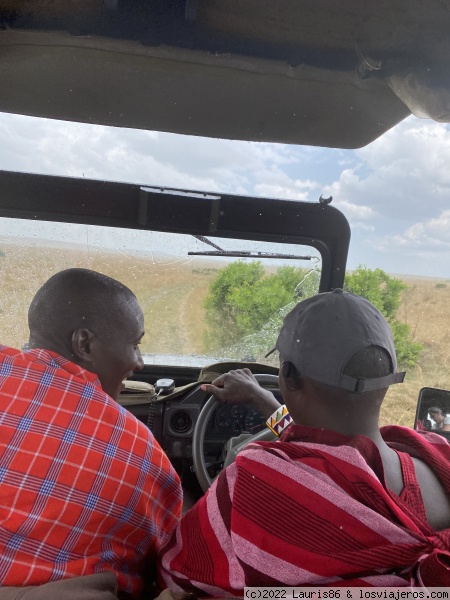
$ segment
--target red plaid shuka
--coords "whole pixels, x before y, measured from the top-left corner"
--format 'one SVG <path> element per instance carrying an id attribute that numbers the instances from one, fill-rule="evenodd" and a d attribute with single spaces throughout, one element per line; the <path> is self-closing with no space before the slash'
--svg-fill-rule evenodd
<path id="1" fill-rule="evenodd" d="M 144 559 L 158 550 L 176 524 L 181 512 L 181 489 L 179 480 L 168 459 L 148 429 L 104 392 L 96 376 L 52 352 L 42 350 L 20 351 L 0 346 L 0 586 L 34 585 L 65 578 L 111 570 L 118 574 L 120 588 L 135 595 L 141 586 L 139 569 Z"/>
<path id="2" fill-rule="evenodd" d="M 162 553 L 160 573 L 168 588 L 192 591 L 201 596 L 243 596 L 244 586 L 300 586 L 309 585 L 406 586 L 413 585 L 450 586 L 450 528 L 436 533 L 426 522 L 425 511 L 411 456 L 419 457 L 435 471 L 450 495 L 450 446 L 444 438 L 434 434 L 421 435 L 407 428 L 392 426 L 381 429 L 384 440 L 399 453 L 405 485 L 399 497 L 382 486 L 383 468 L 379 453 L 372 440 L 363 436 L 350 438 L 334 432 L 292 425 L 277 442 L 252 443 L 238 455 L 235 463 L 222 472 L 209 491 L 182 519 Z"/>

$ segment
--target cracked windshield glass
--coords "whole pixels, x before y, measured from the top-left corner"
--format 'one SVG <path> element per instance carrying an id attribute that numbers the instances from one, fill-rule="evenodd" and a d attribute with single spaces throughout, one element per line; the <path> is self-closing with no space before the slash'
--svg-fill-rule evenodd
<path id="1" fill-rule="evenodd" d="M 1 251 L 3 290 L 8 295 L 10 307 L 2 319 L 2 343 L 17 347 L 26 347 L 28 332 L 26 317 L 29 304 L 37 289 L 53 274 L 65 268 L 82 267 L 99 271 L 123 282 L 135 292 L 144 313 L 146 334 L 140 344 L 146 364 L 202 366 L 224 359 L 275 364 L 277 358 L 264 356 L 273 345 L 285 314 L 301 299 L 317 293 L 320 279 L 320 255 L 313 247 L 242 240 L 208 238 L 157 232 L 141 232 L 72 224 L 56 224 L 25 220 L 4 219 L 1 241 Z M 229 257 L 227 253 L 244 255 Z M 224 256 L 210 256 L 212 252 Z"/>

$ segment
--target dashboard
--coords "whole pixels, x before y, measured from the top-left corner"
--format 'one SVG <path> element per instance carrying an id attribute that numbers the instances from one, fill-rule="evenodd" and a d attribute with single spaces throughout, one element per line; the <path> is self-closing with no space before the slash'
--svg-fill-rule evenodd
<path id="1" fill-rule="evenodd" d="M 168 456 L 181 478 L 184 486 L 189 480 L 196 479 L 193 469 L 192 448 L 194 429 L 203 406 L 210 396 L 201 390 L 200 384 L 196 385 L 192 384 L 176 398 L 160 396 L 156 401 L 126 405 L 127 409 L 149 428 Z M 218 405 L 212 414 L 206 428 L 204 440 L 204 457 L 213 478 L 222 468 L 224 446 L 230 438 L 239 436 L 244 433 L 256 434 L 265 428 L 265 420 L 251 404 L 223 404 Z M 278 397 L 279 393 L 277 389 L 268 388 Z"/>
<path id="2" fill-rule="evenodd" d="M 130 405 L 125 407 L 151 429 L 154 435 L 171 460 L 176 459 L 183 459 L 192 460 L 192 442 L 195 426 L 202 408 L 209 396 L 198 387 L 194 388 L 177 398 L 164 400 L 164 396 L 150 404 Z M 204 442 L 205 453 L 214 456 L 221 452 L 223 445 L 232 437 L 245 433 L 256 434 L 265 427 L 265 419 L 249 404 L 220 404 L 215 410 L 210 419 L 206 429 Z"/>

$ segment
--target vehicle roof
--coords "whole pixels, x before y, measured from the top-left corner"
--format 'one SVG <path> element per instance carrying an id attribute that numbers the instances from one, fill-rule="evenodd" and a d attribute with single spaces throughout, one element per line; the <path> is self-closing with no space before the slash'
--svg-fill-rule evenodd
<path id="1" fill-rule="evenodd" d="M 0 0 L 0 111 L 81 122 L 222 138 L 349 148 L 365 146 L 406 117 L 423 98 L 415 98 L 415 88 L 427 99 L 432 98 L 431 116 L 443 121 L 450 120 L 448 68 L 450 17 L 449 1 L 433 0 L 342 0 L 186 0 L 134 2 L 123 0 Z M 445 96 L 435 109 L 435 90 L 441 90 Z M 405 80 L 414 97 L 405 99 Z"/>

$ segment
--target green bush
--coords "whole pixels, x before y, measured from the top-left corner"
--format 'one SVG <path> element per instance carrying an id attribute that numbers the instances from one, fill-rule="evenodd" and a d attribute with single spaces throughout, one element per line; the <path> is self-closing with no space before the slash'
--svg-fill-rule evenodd
<path id="1" fill-rule="evenodd" d="M 409 288 L 404 282 L 389 275 L 380 269 L 370 269 L 361 265 L 354 271 L 346 275 L 344 287 L 346 290 L 365 297 L 382 312 L 392 329 L 399 368 L 405 368 L 410 367 L 417 363 L 422 348 L 421 344 L 413 340 L 408 325 L 399 321 L 396 316 L 401 302 L 401 295 Z"/>
<path id="2" fill-rule="evenodd" d="M 299 300 L 312 296 L 318 291 L 320 276 L 319 271 L 290 267 L 281 267 L 271 274 L 267 274 L 260 261 L 248 262 L 237 261 L 218 271 L 217 275 L 211 283 L 205 303 L 209 328 L 205 336 L 206 351 L 213 351 L 226 347 L 223 355 L 230 358 L 251 355 L 260 360 L 274 342 L 281 327 L 283 318 Z M 399 367 L 403 368 L 410 367 L 417 362 L 422 348 L 420 344 L 413 340 L 408 325 L 400 322 L 396 317 L 401 301 L 401 296 L 409 287 L 400 280 L 390 276 L 381 269 L 369 269 L 360 265 L 355 271 L 346 275 L 344 288 L 368 299 L 383 313 L 392 328 Z"/>
<path id="3" fill-rule="evenodd" d="M 246 263 L 237 261 L 220 270 L 211 284 L 205 302 L 209 330 L 206 336 L 206 344 L 209 350 L 235 344 L 244 337 L 253 336 L 252 340 L 247 339 L 245 353 L 260 354 L 267 349 L 267 337 L 272 340 L 268 343 L 273 343 L 275 335 L 270 332 L 279 330 L 284 314 L 300 299 L 313 295 L 318 290 L 319 272 L 293 267 L 280 267 L 273 273 L 267 275 L 260 261 Z"/>
<path id="4" fill-rule="evenodd" d="M 411 335 L 409 326 L 395 319 L 390 321 L 390 325 L 393 332 L 395 346 L 397 358 L 398 366 L 400 370 L 412 367 L 416 364 L 423 348 L 419 342 L 413 340 Z"/>

